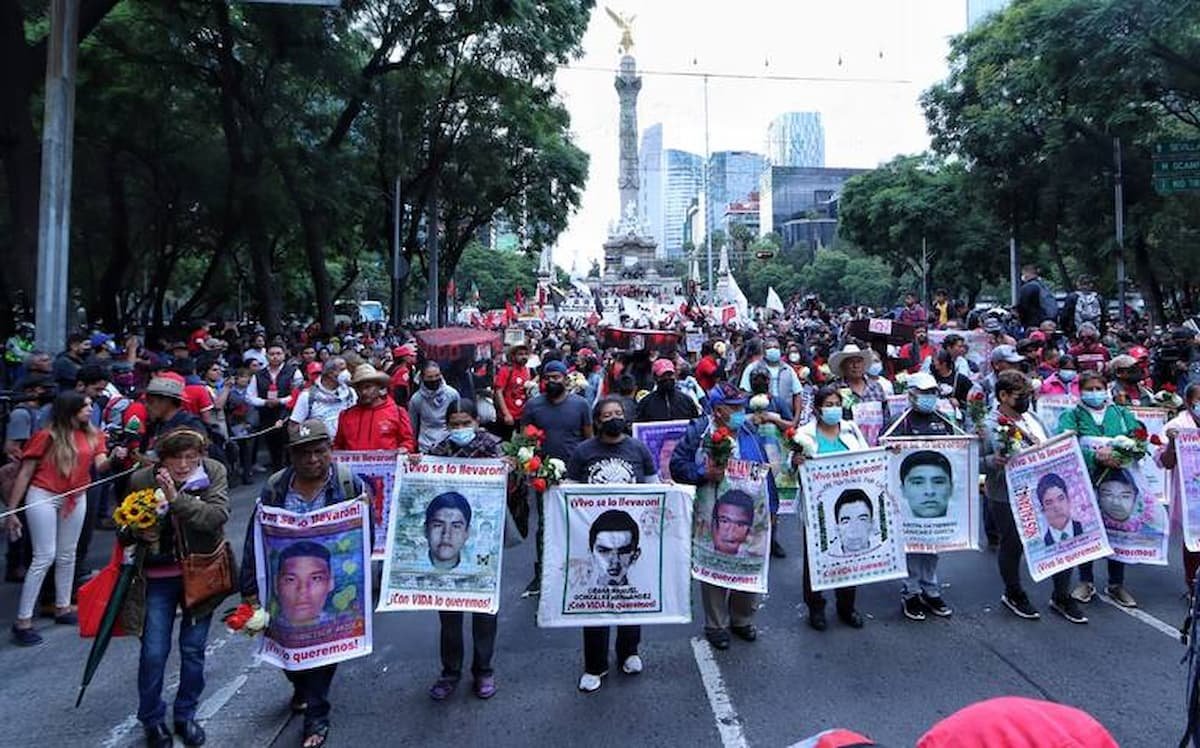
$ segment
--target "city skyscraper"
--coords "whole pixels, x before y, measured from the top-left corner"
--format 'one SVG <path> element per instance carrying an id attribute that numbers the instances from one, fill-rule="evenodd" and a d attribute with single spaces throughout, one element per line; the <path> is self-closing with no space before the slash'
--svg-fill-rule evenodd
<path id="1" fill-rule="evenodd" d="M 788 112 L 778 116 L 768 125 L 766 143 L 767 158 L 772 166 L 801 167 L 825 167 L 825 141 L 822 121 L 820 112 Z"/>
<path id="2" fill-rule="evenodd" d="M 658 242 L 661 253 L 663 247 L 665 219 L 664 215 L 663 162 L 663 127 L 661 123 L 657 123 L 643 130 L 639 150 L 639 177 L 640 195 L 639 216 L 642 224 L 648 228 L 649 236 Z"/>
<path id="3" fill-rule="evenodd" d="M 710 155 L 708 169 L 710 194 L 705 214 L 706 230 L 710 232 L 722 226 L 727 206 L 732 202 L 745 201 L 751 193 L 758 190 L 761 177 L 768 164 L 766 158 L 761 154 L 745 151 L 720 151 Z"/>
<path id="4" fill-rule="evenodd" d="M 663 207 L 664 221 L 663 236 L 660 242 L 663 257 L 669 259 L 679 258 L 683 253 L 684 226 L 688 219 L 688 212 L 693 202 L 699 198 L 702 192 L 704 160 L 702 156 L 681 150 L 667 149 L 663 151 Z"/>
<path id="5" fill-rule="evenodd" d="M 966 4 L 967 10 L 967 28 L 970 29 L 990 15 L 994 13 L 1002 10 L 1010 4 L 1011 0 L 967 0 Z"/>

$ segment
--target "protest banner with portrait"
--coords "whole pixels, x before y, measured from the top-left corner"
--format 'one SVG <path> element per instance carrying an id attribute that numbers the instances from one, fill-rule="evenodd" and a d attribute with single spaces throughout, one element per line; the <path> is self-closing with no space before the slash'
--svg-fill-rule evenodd
<path id="1" fill-rule="evenodd" d="M 1098 508 L 1095 494 L 1079 443 L 1073 432 L 1068 432 L 1035 445 L 1008 458 L 1005 468 L 1011 512 L 1024 548 L 1027 566 L 1034 581 L 1041 581 L 1057 572 L 1110 555 L 1112 551 Z"/>
<path id="2" fill-rule="evenodd" d="M 437 610 L 494 613 L 498 611 L 505 516 L 508 466 L 499 459 L 469 459 L 421 456 L 418 462 L 403 457 L 393 497 L 382 576 L 378 611 Z"/>
<path id="3" fill-rule="evenodd" d="M 270 622 L 259 642 L 257 657 L 287 670 L 302 670 L 368 655 L 372 650 L 370 543 L 367 503 L 357 500 L 350 500 L 303 515 L 259 504 L 254 521 L 256 574 L 263 605 L 270 616 Z"/>
<path id="4" fill-rule="evenodd" d="M 979 476 L 978 438 L 972 435 L 934 437 L 884 437 L 880 443 L 889 449 L 889 488 L 891 495 L 899 497 L 902 535 L 907 553 L 935 553 L 962 550 L 979 550 Z"/>
<path id="5" fill-rule="evenodd" d="M 724 477 L 719 486 L 705 485 L 697 487 L 692 532 L 691 575 L 698 580 L 729 589 L 760 593 L 767 592 L 771 524 L 767 480 L 770 468 L 768 464 L 732 459 L 726 464 Z"/>
<path id="6" fill-rule="evenodd" d="M 807 572 L 813 590 L 823 590 L 907 577 L 899 504 L 889 488 L 889 454 L 884 448 L 868 450 L 821 455 L 804 461 L 801 471 L 802 496 L 804 503 L 805 531 L 809 562 Z"/>
<path id="7" fill-rule="evenodd" d="M 877 401 L 855 403 L 851 408 L 852 418 L 869 445 L 874 448 L 879 442 L 879 437 L 885 425 L 884 403 Z"/>
<path id="8" fill-rule="evenodd" d="M 1200 551 L 1200 429 L 1180 429 L 1175 436 L 1175 445 L 1177 460 L 1175 474 L 1180 491 L 1178 498 L 1182 519 L 1184 542 L 1187 549 L 1194 552 Z"/>
<path id="9" fill-rule="evenodd" d="M 1138 462 L 1148 490 L 1159 502 L 1165 505 L 1169 504 L 1168 485 L 1166 471 L 1155 460 L 1156 447 L 1150 447 L 1145 456 Z M 1158 438 L 1164 445 L 1167 441 L 1165 433 L 1167 423 L 1172 417 L 1172 413 L 1164 408 L 1131 406 L 1127 409 L 1145 428 L 1150 439 Z"/>
<path id="10" fill-rule="evenodd" d="M 556 627 L 684 623 L 691 622 L 689 565 L 693 488 L 674 484 L 566 484 L 554 487 L 545 498 L 543 573 L 537 620 L 539 627 Z"/>
<path id="11" fill-rule="evenodd" d="M 389 514 L 389 510 L 397 473 L 397 456 L 395 451 L 380 450 L 376 451 L 334 451 L 333 456 L 335 462 L 345 466 L 362 480 L 367 494 L 372 515 L 373 532 L 371 557 L 373 561 L 382 560 L 385 553 Z"/>
<path id="12" fill-rule="evenodd" d="M 782 432 L 775 424 L 765 423 L 758 426 L 758 434 L 764 446 L 768 461 L 773 471 L 779 502 L 777 514 L 796 514 L 798 510 L 798 483 L 797 474 L 790 468 L 791 451 Z"/>
<path id="13" fill-rule="evenodd" d="M 1169 536 L 1169 511 L 1153 493 L 1138 461 L 1121 468 L 1100 468 L 1093 483 L 1100 515 L 1113 551 L 1113 559 L 1132 564 L 1166 565 Z M 1113 437 L 1079 437 L 1080 448 L 1093 450 L 1113 443 Z"/>
<path id="14" fill-rule="evenodd" d="M 1060 433 L 1059 424 L 1063 413 L 1076 407 L 1079 403 L 1079 399 L 1071 395 L 1061 394 L 1063 395 L 1041 395 L 1037 398 L 1036 407 L 1036 414 L 1046 430 L 1048 436 L 1053 436 Z"/>
<path id="15" fill-rule="evenodd" d="M 690 421 L 680 420 L 640 423 L 634 423 L 632 427 L 633 437 L 646 445 L 653 459 L 659 479 L 665 482 L 672 482 L 669 464 L 675 445 L 685 434 Z"/>

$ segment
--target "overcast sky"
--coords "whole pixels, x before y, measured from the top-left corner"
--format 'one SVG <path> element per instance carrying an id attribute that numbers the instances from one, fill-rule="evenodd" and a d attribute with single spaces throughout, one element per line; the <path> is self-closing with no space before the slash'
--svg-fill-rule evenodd
<path id="1" fill-rule="evenodd" d="M 820 80 L 753 80 L 712 77 L 709 81 L 709 151 L 744 150 L 763 152 L 767 125 L 774 116 L 785 111 L 820 111 L 824 119 L 827 167 L 872 167 L 899 154 L 919 152 L 929 145 L 918 101 L 921 91 L 946 76 L 947 39 L 965 28 L 966 0 L 618 0 L 607 4 L 619 13 L 634 14 L 634 54 L 644 75 L 638 106 L 638 133 L 657 121 L 664 125 L 664 147 L 705 153 L 703 79 L 650 74 L 681 71 L 811 78 Z M 584 57 L 557 74 L 558 87 L 571 116 L 576 143 L 592 157 L 581 208 L 572 218 L 554 253 L 555 263 L 568 270 L 576 257 L 579 271 L 585 273 L 593 258 L 600 258 L 609 223 L 618 217 L 618 99 L 612 84 L 621 33 L 598 2 L 584 40 Z"/>

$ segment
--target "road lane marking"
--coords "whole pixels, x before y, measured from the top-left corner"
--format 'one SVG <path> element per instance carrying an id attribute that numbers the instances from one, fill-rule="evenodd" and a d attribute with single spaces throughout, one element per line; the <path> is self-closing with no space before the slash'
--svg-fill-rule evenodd
<path id="1" fill-rule="evenodd" d="M 741 721 L 734 707 L 709 643 L 704 639 L 697 637 L 691 640 L 693 652 L 722 743 L 725 748 L 747 748 L 748 744 L 742 729 Z"/>
<path id="2" fill-rule="evenodd" d="M 1146 624 L 1176 641 L 1180 640 L 1180 632 L 1178 628 L 1170 625 L 1150 614 L 1138 608 L 1128 608 L 1119 604 L 1106 594 L 1097 593 L 1096 597 L 1109 605 Z"/>

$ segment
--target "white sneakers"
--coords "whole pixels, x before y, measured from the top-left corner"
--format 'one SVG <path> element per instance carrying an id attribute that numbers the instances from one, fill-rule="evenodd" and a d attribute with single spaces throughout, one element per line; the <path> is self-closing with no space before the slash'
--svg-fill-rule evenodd
<path id="1" fill-rule="evenodd" d="M 591 693 L 600 689 L 602 685 L 602 678 L 607 675 L 606 671 L 598 675 L 583 673 L 579 681 L 578 688 L 580 692 Z M 628 675 L 635 675 L 639 674 L 643 671 L 644 665 L 640 656 L 635 654 L 625 659 L 621 666 L 622 672 Z"/>
<path id="2" fill-rule="evenodd" d="M 580 691 L 589 693 L 599 690 L 602 684 L 602 677 L 607 674 L 607 671 L 599 675 L 590 674 L 585 672 L 580 679 L 578 687 Z"/>

